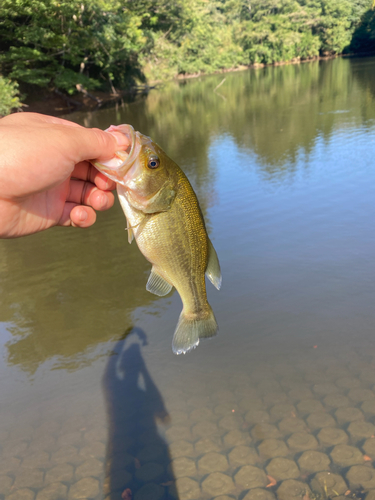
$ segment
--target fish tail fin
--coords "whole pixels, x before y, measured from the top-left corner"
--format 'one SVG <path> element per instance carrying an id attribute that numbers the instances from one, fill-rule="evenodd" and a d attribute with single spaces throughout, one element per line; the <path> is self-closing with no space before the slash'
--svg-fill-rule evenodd
<path id="1" fill-rule="evenodd" d="M 172 349 L 175 354 L 184 354 L 197 347 L 201 338 L 208 338 L 217 334 L 218 326 L 214 315 L 210 305 L 204 312 L 186 315 L 182 310 L 173 338 L 172 345 Z"/>

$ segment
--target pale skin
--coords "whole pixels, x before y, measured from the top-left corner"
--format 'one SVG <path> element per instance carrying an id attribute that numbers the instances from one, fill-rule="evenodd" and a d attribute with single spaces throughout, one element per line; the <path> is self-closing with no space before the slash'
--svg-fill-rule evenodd
<path id="1" fill-rule="evenodd" d="M 0 119 L 0 238 L 13 238 L 38 232 L 56 226 L 71 226 L 85 228 L 93 225 L 96 219 L 96 211 L 108 210 L 114 204 L 114 197 L 111 191 L 115 189 L 115 183 L 96 170 L 90 163 L 90 159 L 109 160 L 117 150 L 126 150 L 129 141 L 123 134 L 85 128 L 66 120 L 34 113 L 17 113 Z"/>

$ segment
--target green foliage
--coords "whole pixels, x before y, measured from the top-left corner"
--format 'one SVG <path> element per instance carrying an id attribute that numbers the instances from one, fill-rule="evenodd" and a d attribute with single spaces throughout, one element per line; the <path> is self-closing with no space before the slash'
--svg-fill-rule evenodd
<path id="1" fill-rule="evenodd" d="M 375 39 L 372 6 L 373 0 L 189 0 L 94 0 L 3 0 L 0 22 L 0 72 L 20 84 L 62 90 L 70 94 L 75 93 L 79 84 L 88 89 L 122 89 L 146 80 L 156 81 L 188 74 L 210 73 L 244 64 L 269 64 L 308 59 L 321 55 L 339 54 L 347 50 L 362 51 L 367 42 Z M 355 32 L 355 44 L 351 39 Z"/>
<path id="2" fill-rule="evenodd" d="M 14 110 L 19 109 L 22 105 L 19 99 L 18 92 L 18 84 L 7 79 L 6 79 L 0 75 L 0 117 L 6 115 L 10 113 Z"/>

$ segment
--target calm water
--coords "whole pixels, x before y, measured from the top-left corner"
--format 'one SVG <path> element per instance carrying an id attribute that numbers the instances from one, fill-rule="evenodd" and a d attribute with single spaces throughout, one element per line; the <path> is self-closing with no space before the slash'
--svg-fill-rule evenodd
<path id="1" fill-rule="evenodd" d="M 375 443 L 375 297 L 375 58 L 323 62 L 226 74 L 224 83 L 216 90 L 224 75 L 193 80 L 154 91 L 141 102 L 87 114 L 72 114 L 68 118 L 88 126 L 104 127 L 127 122 L 159 143 L 187 174 L 197 192 L 222 267 L 223 287 L 219 293 L 208 283 L 208 295 L 220 327 L 219 335 L 188 355 L 176 357 L 171 352 L 171 338 L 182 306 L 177 292 L 160 299 L 144 290 L 150 268 L 134 243 L 128 246 L 125 218 L 118 204 L 109 213 L 99 214 L 96 226 L 84 231 L 60 228 L 18 240 L 0 242 L 0 337 L 2 348 L 0 364 L 0 500 L 119 499 L 128 487 L 136 500 L 271 499 L 375 498 Z"/>

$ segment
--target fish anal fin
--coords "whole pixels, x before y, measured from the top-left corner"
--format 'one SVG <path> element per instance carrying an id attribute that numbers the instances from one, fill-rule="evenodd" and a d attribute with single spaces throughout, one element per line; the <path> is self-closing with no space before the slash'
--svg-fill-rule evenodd
<path id="1" fill-rule="evenodd" d="M 216 252 L 210 239 L 208 239 L 208 262 L 206 270 L 206 275 L 213 285 L 219 290 L 220 290 L 222 282 L 222 278 L 220 266 L 218 258 Z"/>
<path id="2" fill-rule="evenodd" d="M 156 272 L 153 266 L 146 287 L 147 290 L 152 293 L 159 296 L 164 296 L 168 294 L 172 289 L 172 285 L 165 280 L 161 275 Z"/>

